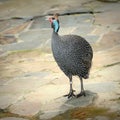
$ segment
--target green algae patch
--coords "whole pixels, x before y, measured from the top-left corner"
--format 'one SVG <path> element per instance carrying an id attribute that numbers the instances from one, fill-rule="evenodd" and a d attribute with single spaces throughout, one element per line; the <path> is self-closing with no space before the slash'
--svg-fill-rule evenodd
<path id="1" fill-rule="evenodd" d="M 86 120 L 88 118 L 93 118 L 97 116 L 105 116 L 109 118 L 111 120 L 112 120 L 118 117 L 118 113 L 116 112 L 109 112 L 109 109 L 105 108 L 103 108 L 92 106 L 87 106 L 89 107 L 78 108 L 74 108 L 76 109 L 69 110 L 64 113 L 57 116 L 51 119 L 52 120 L 74 120 L 72 119 L 81 120 Z"/>

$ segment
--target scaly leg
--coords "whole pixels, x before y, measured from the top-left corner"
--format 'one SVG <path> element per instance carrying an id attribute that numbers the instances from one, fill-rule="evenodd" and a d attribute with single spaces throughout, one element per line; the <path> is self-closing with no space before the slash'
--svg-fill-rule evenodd
<path id="1" fill-rule="evenodd" d="M 83 96 L 83 95 L 86 96 L 83 86 L 83 81 L 82 77 L 80 77 L 81 85 L 81 91 L 77 96 L 77 98 Z"/>
<path id="2" fill-rule="evenodd" d="M 70 90 L 69 94 L 65 95 L 64 96 L 64 97 L 68 97 L 68 99 L 71 97 L 76 97 L 75 93 L 74 95 L 75 90 L 72 89 L 72 75 L 70 75 L 69 77 L 68 75 L 70 82 Z"/>

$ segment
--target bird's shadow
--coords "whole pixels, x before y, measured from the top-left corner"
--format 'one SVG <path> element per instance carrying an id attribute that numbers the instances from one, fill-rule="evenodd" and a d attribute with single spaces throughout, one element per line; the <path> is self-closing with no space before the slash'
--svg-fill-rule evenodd
<path id="1" fill-rule="evenodd" d="M 60 101 L 63 101 L 63 103 L 60 107 L 59 109 L 62 110 L 62 113 L 70 109 L 76 108 L 79 107 L 85 107 L 89 105 L 93 104 L 97 97 L 97 93 L 95 93 L 87 90 L 85 91 L 86 95 L 87 96 L 82 96 L 78 98 L 74 97 L 68 99 L 66 96 L 66 98 L 64 97 L 58 98 L 62 100 Z"/>

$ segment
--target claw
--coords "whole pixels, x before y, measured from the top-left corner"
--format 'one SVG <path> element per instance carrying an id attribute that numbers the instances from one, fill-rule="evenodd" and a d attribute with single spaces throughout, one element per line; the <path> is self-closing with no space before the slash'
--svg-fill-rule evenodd
<path id="1" fill-rule="evenodd" d="M 75 93 L 74 95 L 75 90 L 72 90 L 68 93 L 70 94 L 64 95 L 64 97 L 68 97 L 68 99 L 71 97 L 76 97 Z"/>
<path id="2" fill-rule="evenodd" d="M 85 92 L 83 91 L 76 96 L 77 98 L 82 96 L 86 96 Z"/>

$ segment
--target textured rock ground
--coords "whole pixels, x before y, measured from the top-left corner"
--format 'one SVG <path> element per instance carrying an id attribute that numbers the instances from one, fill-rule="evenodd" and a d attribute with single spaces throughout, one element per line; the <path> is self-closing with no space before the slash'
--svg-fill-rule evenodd
<path id="1" fill-rule="evenodd" d="M 11 117 L 7 117 L 5 118 L 1 118 L 0 120 L 29 120 L 27 119 L 21 118 Z"/>
<path id="2" fill-rule="evenodd" d="M 11 2 L 7 0 L 3 1 L 0 1 L 0 120 L 24 120 L 53 119 L 53 120 L 64 119 L 68 116 L 73 115 L 68 119 L 82 119 L 82 115 L 88 117 L 84 119 L 91 120 L 98 120 L 102 119 L 109 120 L 120 120 L 120 76 L 119 78 L 120 70 L 120 40 L 120 13 L 119 15 L 120 7 L 120 2 L 109 2 L 111 3 L 97 1 L 93 0 L 69 1 L 54 1 L 54 0 L 50 3 L 43 1 L 38 1 L 34 2 L 30 0 L 28 5 L 28 0 L 20 1 L 11 0 Z M 91 74 L 89 79 L 84 81 L 84 85 L 87 93 L 87 97 L 82 97 L 78 99 L 74 98 L 69 100 L 63 97 L 69 90 L 69 83 L 68 79 L 59 69 L 55 62 L 51 53 L 50 44 L 51 43 L 50 39 L 52 31 L 48 22 L 45 17 L 47 15 L 55 12 L 55 11 L 59 12 L 61 16 L 60 17 L 61 28 L 59 33 L 62 35 L 67 34 L 76 34 L 84 37 L 92 46 L 94 51 L 93 66 L 91 70 Z M 88 115 L 87 116 L 84 107 L 91 105 L 99 107 L 108 108 L 109 110 L 99 114 L 91 113 L 91 116 Z M 79 91 L 79 79 L 74 76 L 74 89 L 76 89 L 76 95 Z M 82 113 L 80 111 L 84 109 Z"/>

